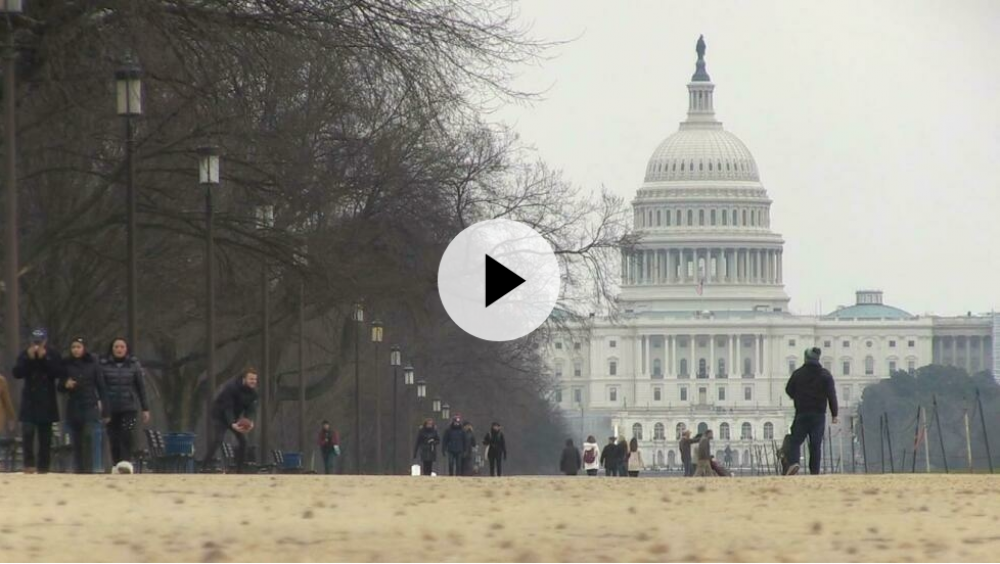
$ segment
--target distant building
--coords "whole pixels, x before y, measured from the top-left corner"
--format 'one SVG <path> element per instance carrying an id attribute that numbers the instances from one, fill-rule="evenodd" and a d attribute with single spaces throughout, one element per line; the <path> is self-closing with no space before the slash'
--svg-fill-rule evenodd
<path id="1" fill-rule="evenodd" d="M 898 370 L 911 370 L 932 363 L 961 367 L 972 373 L 997 368 L 1000 315 L 956 317 L 917 316 L 884 303 L 881 290 L 858 290 L 855 304 L 820 316 L 795 316 L 788 311 L 789 298 L 783 286 L 783 238 L 772 230 L 769 199 L 753 156 L 740 139 L 725 130 L 714 114 L 714 88 L 704 64 L 704 43 L 699 40 L 697 70 L 688 86 L 690 104 L 686 121 L 654 150 L 633 204 L 635 226 L 643 238 L 637 247 L 623 252 L 621 303 L 624 319 L 590 318 L 585 338 L 571 331 L 553 339 L 546 356 L 559 385 L 555 399 L 574 429 L 601 437 L 613 432 L 639 438 L 647 460 L 661 466 L 678 467 L 677 440 L 682 429 L 714 429 L 718 460 L 729 445 L 739 466 L 749 466 L 753 446 L 781 440 L 791 423 L 792 406 L 783 389 L 790 373 L 802 363 L 805 347 L 820 346 L 823 364 L 835 375 L 842 412 L 841 427 L 847 431 L 864 387 Z"/>

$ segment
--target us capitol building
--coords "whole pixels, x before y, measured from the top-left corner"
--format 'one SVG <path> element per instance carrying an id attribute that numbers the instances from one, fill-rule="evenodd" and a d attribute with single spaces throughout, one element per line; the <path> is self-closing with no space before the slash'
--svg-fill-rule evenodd
<path id="1" fill-rule="evenodd" d="M 834 459 L 840 459 L 838 440 L 849 446 L 851 419 L 864 387 L 893 373 L 934 363 L 960 367 L 972 373 L 990 369 L 1000 378 L 1000 315 L 972 315 L 955 318 L 913 315 L 883 302 L 882 291 L 857 291 L 855 304 L 818 317 L 791 314 L 783 280 L 783 237 L 772 229 L 769 198 L 752 154 L 740 139 L 723 128 L 714 111 L 714 86 L 705 67 L 703 38 L 698 41 L 696 71 L 687 86 L 689 102 L 687 119 L 654 150 L 633 203 L 635 225 L 641 243 L 623 252 L 619 319 L 592 317 L 583 331 L 567 330 L 553 338 L 545 355 L 558 384 L 554 397 L 572 433 L 593 434 L 602 445 L 611 434 L 638 437 L 648 465 L 678 467 L 677 440 L 682 429 L 714 429 L 716 456 L 721 462 L 726 445 L 733 449 L 734 465 L 749 466 L 753 446 L 781 440 L 791 424 L 794 409 L 783 388 L 792 370 L 800 365 L 805 347 L 822 347 L 822 363 L 835 376 L 841 409 L 840 425 L 833 428 Z"/>

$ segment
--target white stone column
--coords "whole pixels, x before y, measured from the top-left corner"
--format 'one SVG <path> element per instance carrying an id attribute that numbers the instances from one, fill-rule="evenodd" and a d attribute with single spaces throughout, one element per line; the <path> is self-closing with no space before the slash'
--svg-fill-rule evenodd
<path id="1" fill-rule="evenodd" d="M 670 337 L 671 354 L 670 352 L 670 364 L 669 373 L 672 377 L 676 377 L 677 373 L 678 373 L 677 368 L 678 363 L 677 352 L 677 341 L 676 336 L 672 335 Z"/>
<path id="2" fill-rule="evenodd" d="M 641 351 L 640 362 L 641 368 L 640 372 L 644 377 L 646 374 L 646 360 L 648 353 L 648 341 L 646 335 L 641 335 Z"/>
<path id="3" fill-rule="evenodd" d="M 690 333 L 689 338 L 689 362 L 688 366 L 689 370 L 688 373 L 690 378 L 695 378 L 697 374 L 696 356 L 695 345 L 695 335 Z"/>
<path id="4" fill-rule="evenodd" d="M 777 261 L 778 273 L 777 275 L 779 284 L 783 283 L 783 251 L 778 251 L 777 256 Z"/>
<path id="5" fill-rule="evenodd" d="M 632 346 L 633 352 L 633 361 L 632 365 L 634 378 L 640 373 L 641 367 L 641 340 L 637 333 L 633 338 L 633 342 Z"/>
<path id="6" fill-rule="evenodd" d="M 710 350 L 709 359 L 708 374 L 711 376 L 716 374 L 717 372 L 715 364 L 715 353 L 714 349 L 715 335 L 713 334 L 709 336 L 710 342 Z"/>

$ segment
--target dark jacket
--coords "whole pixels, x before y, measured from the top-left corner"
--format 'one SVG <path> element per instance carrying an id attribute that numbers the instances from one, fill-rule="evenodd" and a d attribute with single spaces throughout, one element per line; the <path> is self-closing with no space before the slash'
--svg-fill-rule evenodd
<path id="1" fill-rule="evenodd" d="M 444 451 L 454 455 L 461 455 L 465 452 L 467 439 L 466 434 L 462 427 L 453 423 L 445 430 L 442 441 Z"/>
<path id="2" fill-rule="evenodd" d="M 786 393 L 793 399 L 796 413 L 825 414 L 828 403 L 832 417 L 838 417 L 838 405 L 834 380 L 830 372 L 818 363 L 807 362 L 792 374 L 786 386 Z"/>
<path id="3" fill-rule="evenodd" d="M 85 353 L 81 358 L 69 357 L 64 363 L 63 376 L 58 383 L 58 390 L 67 395 L 66 411 L 65 420 L 72 423 L 82 423 L 91 422 L 101 417 L 109 417 L 110 413 L 104 378 L 97 359 L 89 353 Z M 65 387 L 70 378 L 76 383 L 72 389 Z M 98 410 L 98 401 L 102 404 L 100 414 Z"/>
<path id="4" fill-rule="evenodd" d="M 707 436 L 703 436 L 698 443 L 697 458 L 698 461 L 707 461 L 712 458 L 711 445 L 711 440 Z"/>
<path id="5" fill-rule="evenodd" d="M 238 376 L 225 382 L 213 400 L 212 409 L 212 415 L 218 422 L 224 422 L 228 427 L 243 417 L 253 419 L 256 410 L 258 395 L 256 390 L 243 384 L 243 376 Z"/>
<path id="6" fill-rule="evenodd" d="M 414 459 L 418 458 L 423 462 L 432 462 L 436 460 L 437 445 L 442 441 L 436 428 L 431 428 L 421 427 L 417 436 L 414 449 Z"/>
<path id="7" fill-rule="evenodd" d="M 339 446 L 339 435 L 335 430 L 331 429 L 327 431 L 321 428 L 318 435 L 318 444 L 323 452 L 328 452 L 334 450 L 334 447 Z"/>
<path id="8" fill-rule="evenodd" d="M 463 452 L 463 458 L 470 458 L 473 456 L 475 447 L 476 446 L 475 433 L 473 429 L 469 429 L 467 430 L 462 430 L 465 434 L 465 449 Z"/>
<path id="9" fill-rule="evenodd" d="M 108 356 L 100 359 L 100 366 L 107 392 L 107 399 L 111 413 L 133 412 L 140 410 L 148 412 L 149 408 L 144 379 L 144 372 L 142 366 L 136 358 L 131 356 L 124 359 L 118 359 Z"/>
<path id="10" fill-rule="evenodd" d="M 572 475 L 576 475 L 582 466 L 582 462 L 579 450 L 572 446 L 566 446 L 562 452 L 560 464 L 560 471 L 565 474 Z"/>
<path id="11" fill-rule="evenodd" d="M 483 444 L 489 447 L 488 454 L 489 459 L 507 459 L 507 453 L 504 435 L 502 431 L 493 431 L 492 429 L 485 435 Z"/>
<path id="12" fill-rule="evenodd" d="M 690 438 L 681 438 L 679 442 L 679 446 L 681 461 L 685 463 L 690 463 L 692 459 L 691 450 L 691 444 L 700 442 L 701 433 Z"/>
<path id="13" fill-rule="evenodd" d="M 19 420 L 26 423 L 49 424 L 60 420 L 56 394 L 57 384 L 62 375 L 63 367 L 61 358 L 55 350 L 47 348 L 45 357 L 40 359 L 29 359 L 27 351 L 22 351 L 19 355 L 13 370 L 14 378 L 26 381 L 22 390 Z"/>
<path id="14" fill-rule="evenodd" d="M 607 444 L 602 450 L 600 458 L 600 464 L 606 468 L 617 468 L 620 464 L 621 461 L 620 456 L 620 450 L 616 444 Z"/>
<path id="15" fill-rule="evenodd" d="M 620 470 L 625 471 L 627 466 L 627 463 L 629 455 L 629 448 L 627 442 L 619 442 L 616 444 L 618 457 L 617 459 L 619 466 Z"/>

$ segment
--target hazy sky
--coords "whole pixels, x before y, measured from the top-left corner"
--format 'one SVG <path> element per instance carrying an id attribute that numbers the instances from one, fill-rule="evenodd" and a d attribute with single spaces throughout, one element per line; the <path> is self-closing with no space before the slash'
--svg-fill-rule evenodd
<path id="1" fill-rule="evenodd" d="M 631 200 L 642 182 L 646 163 L 658 143 L 677 130 L 687 111 L 686 85 L 694 71 L 696 39 L 705 34 L 707 69 L 715 85 L 715 116 L 753 152 L 764 184 L 772 200 L 772 228 L 785 237 L 785 281 L 794 312 L 813 313 L 821 301 L 823 312 L 853 303 L 856 288 L 883 289 L 886 302 L 914 313 L 962 314 L 1000 307 L 1000 0 L 887 2 L 652 1 L 532 0 L 520 4 L 521 16 L 539 39 L 576 39 L 551 51 L 553 58 L 524 71 L 516 85 L 531 90 L 548 89 L 544 100 L 529 107 L 506 107 L 499 112 L 545 160 L 579 186 L 596 189 L 603 185 Z"/>

